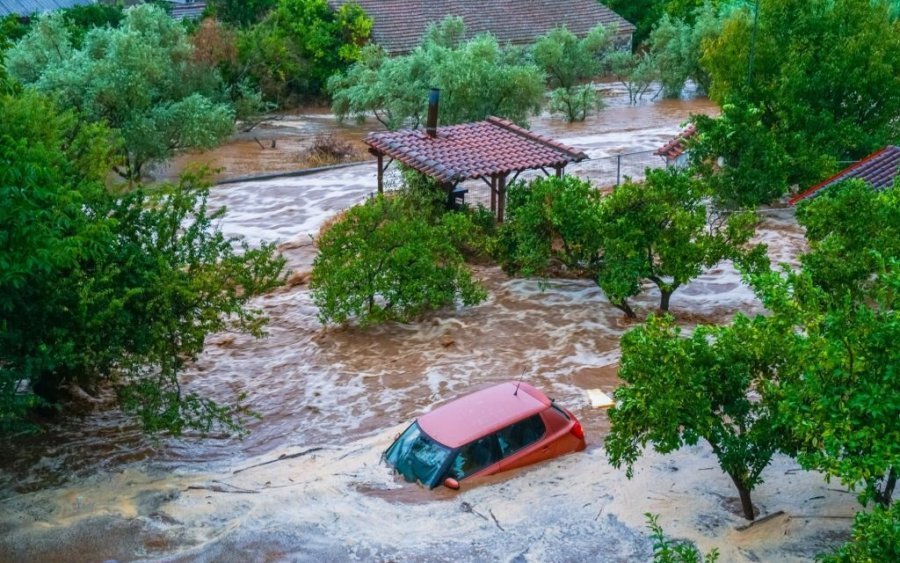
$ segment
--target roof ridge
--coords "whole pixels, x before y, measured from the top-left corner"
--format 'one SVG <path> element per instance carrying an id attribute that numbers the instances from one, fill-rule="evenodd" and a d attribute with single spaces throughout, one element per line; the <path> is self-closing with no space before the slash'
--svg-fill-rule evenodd
<path id="1" fill-rule="evenodd" d="M 494 116 L 488 116 L 485 121 L 492 124 L 506 129 L 520 136 L 537 142 L 555 150 L 565 153 L 579 160 L 587 159 L 587 155 L 582 151 L 578 151 L 573 147 L 560 143 L 542 135 L 533 132 L 517 125 L 511 121 Z"/>

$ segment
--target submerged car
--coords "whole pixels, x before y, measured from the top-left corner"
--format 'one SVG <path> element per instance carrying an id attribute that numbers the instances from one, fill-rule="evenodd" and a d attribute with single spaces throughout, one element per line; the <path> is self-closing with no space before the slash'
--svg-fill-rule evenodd
<path id="1" fill-rule="evenodd" d="M 536 388 L 524 382 L 508 382 L 473 393 L 450 402 L 419 418 L 400 435 L 385 453 L 385 460 L 409 482 L 417 481 L 431 489 L 441 484 L 452 489 L 458 489 L 460 481 L 474 477 L 485 476 L 531 464 L 572 452 L 584 450 L 586 446 L 582 426 L 572 413 L 557 405 Z"/>

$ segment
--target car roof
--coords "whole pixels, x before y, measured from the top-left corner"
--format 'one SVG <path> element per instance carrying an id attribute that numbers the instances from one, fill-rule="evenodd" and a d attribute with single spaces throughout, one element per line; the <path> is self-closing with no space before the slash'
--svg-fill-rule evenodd
<path id="1" fill-rule="evenodd" d="M 543 393 L 527 383 L 513 382 L 506 382 L 470 394 L 445 404 L 419 418 L 418 423 L 421 429 L 433 439 L 448 447 L 455 448 L 545 410 L 552 403 Z"/>

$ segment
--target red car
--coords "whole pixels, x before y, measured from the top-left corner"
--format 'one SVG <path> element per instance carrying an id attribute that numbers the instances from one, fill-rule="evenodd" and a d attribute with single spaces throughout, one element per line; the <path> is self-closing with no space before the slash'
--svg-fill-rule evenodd
<path id="1" fill-rule="evenodd" d="M 479 391 L 452 401 L 421 417 L 404 431 L 386 451 L 385 458 L 408 482 L 418 481 L 431 489 L 442 483 L 448 488 L 459 489 L 459 481 L 473 477 L 489 475 L 585 449 L 584 433 L 581 425 L 572 413 L 556 404 L 531 385 L 520 382 L 508 382 Z"/>

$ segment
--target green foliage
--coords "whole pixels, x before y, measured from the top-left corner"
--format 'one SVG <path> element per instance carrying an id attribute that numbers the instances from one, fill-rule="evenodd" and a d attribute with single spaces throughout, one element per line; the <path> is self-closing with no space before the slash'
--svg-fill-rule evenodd
<path id="1" fill-rule="evenodd" d="M 809 272 L 815 284 L 830 294 L 837 295 L 849 294 L 859 301 L 875 291 L 874 283 L 885 259 L 900 259 L 900 191 L 896 188 L 877 192 L 860 180 L 850 180 L 823 190 L 814 198 L 803 202 L 798 206 L 797 217 L 806 230 L 806 235 L 812 251 L 802 257 L 804 269 Z"/>
<path id="2" fill-rule="evenodd" d="M 317 96 L 322 92 L 329 78 L 360 58 L 362 53 L 361 47 L 369 40 L 373 21 L 355 4 L 346 4 L 337 11 L 332 10 L 325 0 L 279 0 L 275 7 L 261 23 L 241 32 L 238 44 L 240 58 L 250 76 L 256 80 L 266 97 L 281 104 Z"/>
<path id="3" fill-rule="evenodd" d="M 234 241 L 223 236 L 217 226 L 224 210 L 210 211 L 206 207 L 207 185 L 195 177 L 186 177 L 178 186 L 163 186 L 149 194 L 140 189 L 116 198 L 102 187 L 110 162 L 109 132 L 102 126 L 80 123 L 72 112 L 60 112 L 47 99 L 27 90 L 22 96 L 0 96 L 0 115 L 4 124 L 0 148 L 0 238 L 0 426 L 11 429 L 37 403 L 60 403 L 71 385 L 91 390 L 110 385 L 120 386 L 123 407 L 140 415 L 146 430 L 179 433 L 188 428 L 207 431 L 218 425 L 234 429 L 237 412 L 180 390 L 178 377 L 183 364 L 201 352 L 205 335 L 230 328 L 261 335 L 262 313 L 246 307 L 252 297 L 279 285 L 283 263 L 269 246 L 235 252 Z"/>
<path id="4" fill-rule="evenodd" d="M 722 114 L 717 117 L 694 115 L 692 120 L 697 129 L 696 135 L 691 141 L 690 154 L 691 162 L 708 182 L 713 195 L 714 204 L 721 209 L 735 209 L 754 208 L 759 205 L 769 203 L 784 195 L 788 187 L 787 155 L 773 132 L 764 123 L 762 110 L 744 101 L 729 101 L 722 106 Z"/>
<path id="5" fill-rule="evenodd" d="M 408 55 L 389 57 L 375 46 L 362 49 L 361 59 L 346 71 L 333 77 L 327 86 L 333 97 L 333 110 L 340 119 L 352 117 L 362 121 L 371 113 L 388 129 L 397 129 L 404 126 L 417 127 L 424 119 L 427 107 L 426 94 L 431 86 L 441 89 L 440 121 L 444 124 L 478 121 L 489 115 L 504 117 L 522 125 L 527 124 L 528 115 L 539 112 L 544 92 L 542 72 L 535 66 L 525 61 L 521 52 L 515 49 L 502 49 L 492 35 L 481 35 L 463 42 L 464 29 L 461 19 L 449 17 L 438 24 L 430 26 L 420 46 Z"/>
<path id="6" fill-rule="evenodd" d="M 647 93 L 659 77 L 659 70 L 655 60 L 649 53 L 631 53 L 623 51 L 613 51 L 604 58 L 604 63 L 609 72 L 625 87 L 629 95 L 629 102 L 634 105 Z"/>
<path id="7" fill-rule="evenodd" d="M 275 7 L 277 0 L 208 0 L 207 5 L 208 12 L 219 20 L 232 26 L 239 27 L 245 27 L 257 23 Z"/>
<path id="8" fill-rule="evenodd" d="M 896 118 L 900 111 L 900 22 L 890 19 L 885 3 L 868 0 L 761 0 L 751 77 L 748 72 L 753 31 L 753 16 L 750 7 L 734 11 L 725 24 L 721 35 L 706 42 L 702 63 L 712 78 L 710 96 L 719 103 L 740 99 L 760 109 L 762 122 L 774 135 L 787 157 L 784 167 L 790 183 L 809 185 L 833 172 L 834 160 L 855 160 L 897 139 L 900 135 Z"/>
<path id="9" fill-rule="evenodd" d="M 653 30 L 648 40 L 650 57 L 658 70 L 658 78 L 663 87 L 663 92 L 666 97 L 677 98 L 681 93 L 687 80 L 692 79 L 702 92 L 708 91 L 710 78 L 700 64 L 704 42 L 712 40 L 722 31 L 723 19 L 713 4 L 707 3 L 694 14 L 693 24 L 689 19 L 672 17 L 668 14 L 664 15 Z"/>
<path id="10" fill-rule="evenodd" d="M 592 29 L 584 38 L 580 39 L 565 28 L 556 28 L 539 38 L 531 48 L 531 56 L 537 66 L 542 69 L 547 77 L 549 87 L 554 89 L 550 96 L 550 112 L 563 114 L 569 122 L 582 121 L 593 111 L 601 109 L 602 101 L 591 84 L 580 84 L 598 75 L 601 69 L 600 59 L 612 48 L 613 30 L 601 25 Z"/>
<path id="11" fill-rule="evenodd" d="M 851 539 L 832 554 L 817 558 L 823 563 L 870 563 L 896 561 L 900 560 L 900 504 L 895 504 L 889 509 L 877 506 L 870 512 L 858 512 L 854 521 Z"/>
<path id="12" fill-rule="evenodd" d="M 70 32 L 70 39 L 75 47 L 80 47 L 83 43 L 85 35 L 91 30 L 95 28 L 118 27 L 124 19 L 124 13 L 121 5 L 95 3 L 71 7 L 61 11 L 63 20 Z"/>
<path id="13" fill-rule="evenodd" d="M 715 563 L 718 559 L 718 550 L 714 548 L 704 557 L 693 544 L 684 542 L 674 543 L 667 537 L 658 522 L 658 516 L 651 513 L 645 513 L 647 524 L 652 533 L 651 538 L 653 542 L 654 558 L 654 563 Z"/>
<path id="14" fill-rule="evenodd" d="M 600 205 L 601 193 L 588 182 L 573 176 L 537 178 L 528 183 L 518 182 L 509 187 L 506 219 L 499 230 L 495 253 L 505 271 L 529 276 L 540 275 L 563 268 L 571 273 L 592 276 L 600 253 Z"/>
<path id="15" fill-rule="evenodd" d="M 0 18 L 0 55 L 27 34 L 28 30 L 28 26 L 21 22 L 20 18 L 15 14 L 10 14 Z"/>
<path id="16" fill-rule="evenodd" d="M 693 24 L 698 17 L 698 12 L 707 9 L 717 9 L 719 5 L 730 3 L 717 0 L 604 0 L 603 3 L 637 27 L 633 37 L 633 45 L 636 50 L 649 38 L 654 28 L 660 25 L 660 21 L 666 17 L 682 20 L 689 24 Z"/>
<path id="17" fill-rule="evenodd" d="M 686 445 L 693 445 L 702 439 L 709 443 L 723 471 L 729 475 L 739 491 L 745 518 L 752 520 L 754 516 L 750 495 L 753 488 L 762 482 L 761 473 L 781 446 L 781 436 L 776 427 L 773 406 L 766 392 L 766 385 L 779 369 L 778 339 L 772 338 L 763 318 L 752 320 L 739 315 L 731 326 L 698 326 L 688 338 L 682 336 L 670 317 L 658 318 L 651 315 L 645 325 L 627 332 L 621 340 L 622 356 L 619 376 L 625 383 L 615 391 L 616 405 L 609 411 L 611 430 L 604 445 L 611 463 L 616 467 L 626 466 L 626 476 L 631 477 L 633 465 L 648 443 L 659 453 L 670 453 Z"/>
<path id="18" fill-rule="evenodd" d="M 752 236 L 756 220 L 752 214 L 742 213 L 732 215 L 725 221 L 713 221 L 704 202 L 707 188 L 687 171 L 674 169 L 648 171 L 646 180 L 640 184 L 629 181 L 617 188 L 604 200 L 600 219 L 603 256 L 598 272 L 598 284 L 613 304 L 631 316 L 635 316 L 626 300 L 640 292 L 642 279 L 650 280 L 659 288 L 661 295 L 660 309 L 667 312 L 671 295 L 682 285 L 699 275 L 704 267 L 711 267 L 721 260 L 762 253 L 760 246 L 746 252 L 740 249 Z"/>
<path id="19" fill-rule="evenodd" d="M 451 231 L 458 232 L 459 225 L 451 222 L 451 230 L 442 221 L 434 224 L 407 211 L 400 196 L 391 198 L 380 195 L 347 211 L 340 220 L 321 233 L 318 241 L 319 251 L 314 263 L 310 287 L 322 322 L 344 324 L 353 319 L 362 326 L 389 321 L 408 321 L 426 312 L 454 305 L 458 301 L 468 307 L 486 299 L 486 292 L 472 277 L 460 253 L 451 242 Z"/>
<path id="20" fill-rule="evenodd" d="M 885 505 L 890 503 L 900 465 L 900 395 L 896 383 L 900 367 L 900 353 L 895 343 L 900 336 L 900 261 L 895 235 L 898 228 L 897 187 L 877 195 L 858 184 L 850 183 L 841 188 L 837 186 L 804 205 L 799 219 L 808 229 L 812 250 L 802 258 L 802 270 L 752 276 L 756 292 L 770 311 L 792 360 L 779 374 L 780 418 L 785 434 L 791 437 L 801 465 L 838 478 L 851 489 L 862 483 L 861 502 L 875 500 Z"/>
<path id="21" fill-rule="evenodd" d="M 38 90 L 54 94 L 64 106 L 76 108 L 88 121 L 104 122 L 119 132 L 123 141 L 119 148 L 121 160 L 115 171 L 130 182 L 139 182 L 147 164 L 166 160 L 178 151 L 216 146 L 233 130 L 234 110 L 226 100 L 221 79 L 214 71 L 193 61 L 191 47 L 180 25 L 155 6 L 141 5 L 127 10 L 120 28 L 96 28 L 85 36 L 83 48 L 75 49 L 61 15 L 41 17 L 27 36 L 7 53 L 7 63 L 12 76 Z"/>

